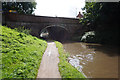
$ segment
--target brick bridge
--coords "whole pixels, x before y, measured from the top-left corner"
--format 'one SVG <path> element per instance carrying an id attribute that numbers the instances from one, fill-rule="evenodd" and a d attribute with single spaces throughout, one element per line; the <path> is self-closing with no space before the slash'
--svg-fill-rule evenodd
<path id="1" fill-rule="evenodd" d="M 82 28 L 80 22 L 79 24 L 79 19 L 71 18 L 55 17 L 40 16 L 30 15 L 21 14 L 11 13 L 4 13 L 2 16 L 3 21 L 2 23 L 12 28 L 18 27 L 21 26 L 25 26 L 23 27 L 31 29 L 31 34 L 35 36 L 40 38 L 40 35 L 43 30 L 47 29 L 47 30 L 51 35 L 53 37 L 63 38 L 64 40 L 64 38 L 68 38 L 74 35 L 74 34 L 78 29 L 82 31 Z"/>

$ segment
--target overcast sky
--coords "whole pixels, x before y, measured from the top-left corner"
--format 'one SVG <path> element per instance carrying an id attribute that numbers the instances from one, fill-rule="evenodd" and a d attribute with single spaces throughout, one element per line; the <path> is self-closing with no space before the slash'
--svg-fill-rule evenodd
<path id="1" fill-rule="evenodd" d="M 82 12 L 81 7 L 82 9 L 85 5 L 85 0 L 36 0 L 37 4 L 36 6 L 35 15 L 46 16 L 50 16 L 57 17 L 55 16 L 60 17 L 70 17 L 75 18 L 76 16 L 79 12 L 79 11 Z"/>

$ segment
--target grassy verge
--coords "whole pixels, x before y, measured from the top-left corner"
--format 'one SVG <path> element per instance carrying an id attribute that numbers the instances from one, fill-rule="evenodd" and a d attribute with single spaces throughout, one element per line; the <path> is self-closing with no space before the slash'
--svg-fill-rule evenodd
<path id="1" fill-rule="evenodd" d="M 11 29 L 4 26 L 0 26 L 0 27 L 2 30 L 2 34 L 0 34 L 0 38 L 2 43 L 1 46 L 2 44 L 2 53 L 1 51 L 2 55 L 2 78 L 36 78 L 39 66 L 40 66 L 40 61 L 41 63 L 42 56 L 47 46 L 47 42 L 45 41 L 32 36 L 21 32 L 21 33 L 15 30 L 16 29 Z"/>
<path id="2" fill-rule="evenodd" d="M 77 78 L 81 78 L 85 80 L 85 76 L 81 73 L 75 68 L 70 64 L 68 62 L 66 59 L 67 59 L 67 57 L 63 49 L 63 45 L 59 42 L 55 41 L 56 45 L 56 46 L 58 49 L 60 62 L 59 63 L 59 70 L 62 78 Z M 75 79 L 75 80 L 76 80 L 77 79 Z"/>

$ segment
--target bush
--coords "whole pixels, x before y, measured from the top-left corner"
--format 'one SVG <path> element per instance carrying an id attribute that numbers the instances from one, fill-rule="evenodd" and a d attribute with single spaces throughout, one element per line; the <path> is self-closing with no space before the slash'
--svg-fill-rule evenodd
<path id="1" fill-rule="evenodd" d="M 26 29 L 24 26 L 22 27 L 15 28 L 16 31 L 24 33 L 28 35 L 29 35 L 31 30 L 30 29 Z"/>
<path id="2" fill-rule="evenodd" d="M 90 32 L 86 32 L 81 38 L 80 41 L 87 42 L 96 42 L 95 36 L 95 32 L 93 31 L 88 31 Z"/>
<path id="3" fill-rule="evenodd" d="M 85 33 L 80 40 L 80 41 L 84 42 L 97 43 L 106 44 L 110 44 L 119 45 L 119 39 L 118 41 L 119 35 L 118 36 L 119 32 L 114 30 L 114 29 L 110 30 L 104 30 L 94 31 L 90 31 Z"/>

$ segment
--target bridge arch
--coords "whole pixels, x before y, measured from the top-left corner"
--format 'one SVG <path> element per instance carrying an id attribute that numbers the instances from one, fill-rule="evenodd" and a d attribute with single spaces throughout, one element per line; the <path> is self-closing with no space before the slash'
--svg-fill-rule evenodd
<path id="1" fill-rule="evenodd" d="M 20 14 L 18 13 L 4 13 L 2 16 L 2 24 L 9 26 L 11 28 L 17 28 L 21 26 L 23 26 L 27 29 L 30 29 L 31 30 L 30 34 L 39 38 L 40 38 L 40 32 L 41 34 L 42 30 L 52 28 L 54 31 L 56 29 L 53 29 L 55 25 L 56 26 L 58 26 L 56 27 L 60 29 L 58 29 L 56 30 L 62 29 L 62 31 L 68 33 L 69 39 L 73 37 L 76 31 L 79 30 L 81 35 L 82 35 L 82 33 L 86 31 L 86 30 L 81 27 L 83 26 L 79 23 L 79 19 L 73 18 L 57 17 L 40 16 L 30 15 Z M 65 35 L 64 33 L 63 35 Z"/>
<path id="2" fill-rule="evenodd" d="M 47 39 L 51 39 L 61 41 L 69 38 L 69 34 L 70 34 L 68 29 L 63 26 L 59 25 L 51 25 L 47 26 L 40 31 L 40 37 L 46 38 Z"/>

